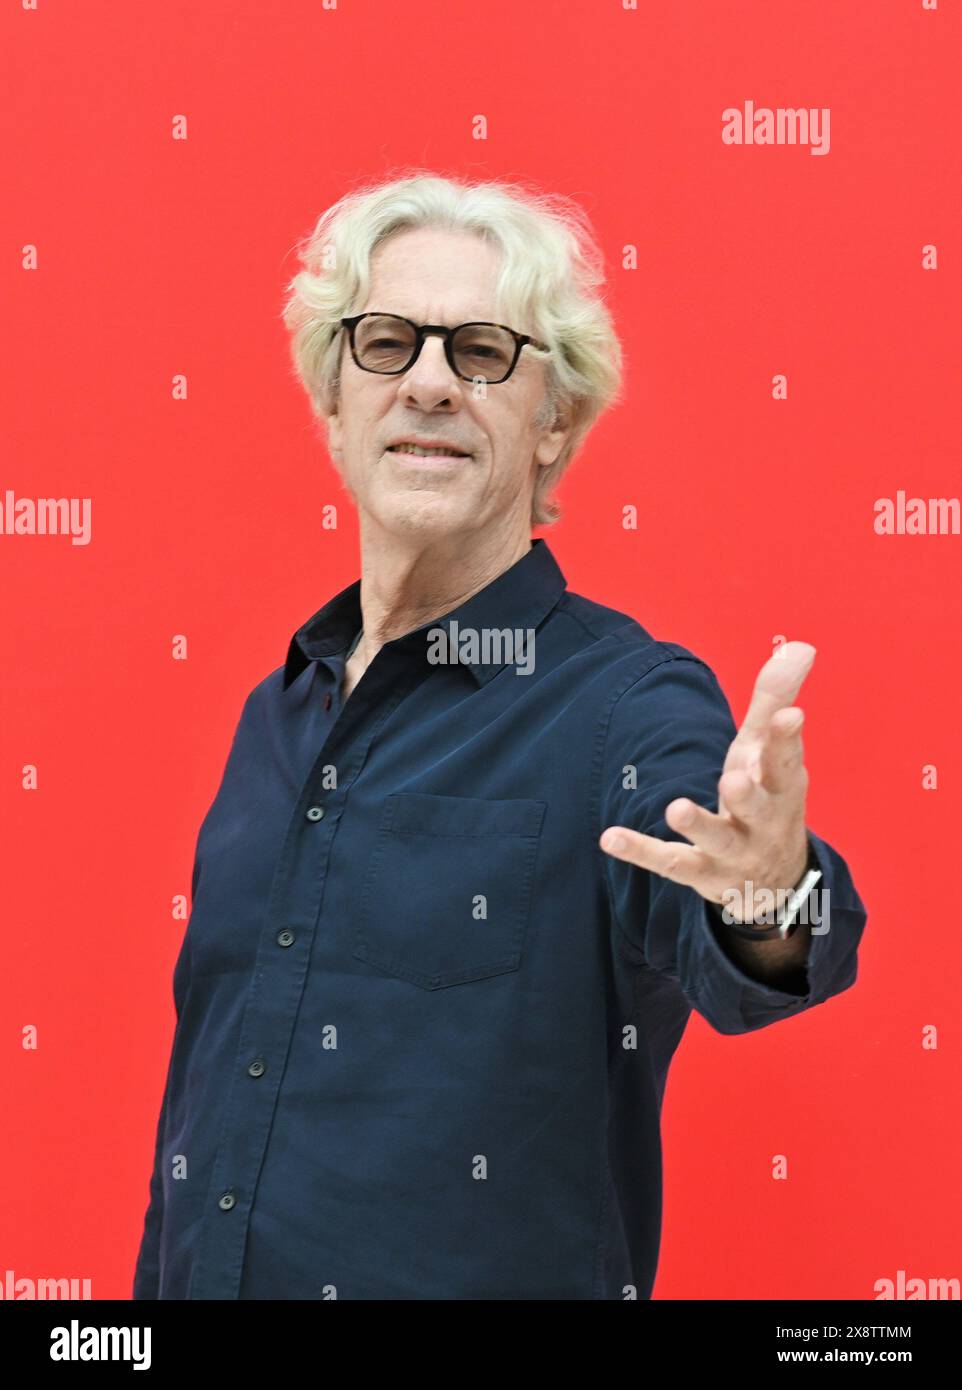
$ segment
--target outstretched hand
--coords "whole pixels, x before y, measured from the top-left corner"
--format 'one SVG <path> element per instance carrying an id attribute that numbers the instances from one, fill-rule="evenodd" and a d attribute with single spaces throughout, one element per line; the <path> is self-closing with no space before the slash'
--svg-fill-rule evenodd
<path id="1" fill-rule="evenodd" d="M 712 812 L 681 796 L 668 804 L 664 813 L 668 826 L 691 842 L 668 841 L 621 826 L 608 827 L 600 837 L 599 846 L 613 856 L 693 889 L 717 905 L 731 889 L 741 895 L 749 881 L 759 889 L 792 890 L 804 873 L 808 857 L 805 806 L 809 774 L 804 765 L 801 732 L 804 715 L 793 703 L 814 662 L 815 648 L 804 641 L 787 642 L 763 664 L 758 674 L 747 714 L 728 750 L 718 788 L 718 813 Z"/>

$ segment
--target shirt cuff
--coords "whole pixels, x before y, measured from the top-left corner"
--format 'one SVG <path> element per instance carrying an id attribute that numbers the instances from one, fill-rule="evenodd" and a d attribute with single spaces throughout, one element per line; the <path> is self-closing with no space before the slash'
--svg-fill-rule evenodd
<path id="1" fill-rule="evenodd" d="M 691 977 L 696 989 L 696 1007 L 717 1031 L 730 1034 L 751 1031 L 800 1012 L 853 985 L 857 974 L 856 950 L 868 915 L 851 885 L 846 864 L 826 842 L 809 830 L 809 841 L 822 876 L 799 910 L 799 918 L 808 919 L 812 932 L 807 960 L 799 968 L 805 979 L 804 993 L 793 992 L 753 978 L 730 959 L 718 939 L 721 911 L 692 890 L 690 910 L 697 919 L 692 933 L 693 955 Z"/>

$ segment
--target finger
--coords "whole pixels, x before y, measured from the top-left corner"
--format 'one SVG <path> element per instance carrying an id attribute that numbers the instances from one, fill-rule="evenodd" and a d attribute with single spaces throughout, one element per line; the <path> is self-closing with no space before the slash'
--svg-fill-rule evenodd
<path id="1" fill-rule="evenodd" d="M 697 888 L 698 884 L 708 879 L 712 862 L 701 850 L 675 841 L 667 841 L 620 826 L 606 828 L 599 841 L 600 847 L 614 857 L 630 863 L 678 883 Z"/>
<path id="2" fill-rule="evenodd" d="M 765 662 L 758 674 L 745 718 L 736 736 L 736 743 L 748 743 L 766 736 L 772 717 L 777 710 L 792 705 L 813 664 L 816 650 L 811 644 L 795 641 L 787 643 Z"/>
<path id="3" fill-rule="evenodd" d="M 796 705 L 776 712 L 772 719 L 769 738 L 765 740 L 760 753 L 761 784 L 774 795 L 796 789 L 804 769 L 804 748 L 801 732 L 804 722 L 804 713 Z"/>
<path id="4" fill-rule="evenodd" d="M 719 804 L 723 812 L 728 814 L 736 822 L 736 826 L 753 829 L 766 826 L 772 819 L 777 808 L 773 804 L 771 792 L 746 769 L 733 769 L 723 773 L 719 781 Z"/>
<path id="5" fill-rule="evenodd" d="M 729 816 L 714 813 L 685 798 L 678 798 L 667 805 L 665 819 L 670 828 L 683 834 L 699 848 L 716 859 L 724 859 L 737 855 L 739 847 L 744 838 L 744 833 L 734 824 Z"/>

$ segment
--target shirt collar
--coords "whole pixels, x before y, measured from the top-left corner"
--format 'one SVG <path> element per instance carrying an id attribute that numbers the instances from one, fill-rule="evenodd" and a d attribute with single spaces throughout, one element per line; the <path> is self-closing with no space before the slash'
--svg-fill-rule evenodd
<path id="1" fill-rule="evenodd" d="M 460 633 L 467 629 L 511 629 L 526 635 L 527 629 L 536 629 L 557 604 L 566 588 L 566 580 L 546 542 L 537 537 L 528 551 L 502 574 L 455 609 L 384 645 L 393 650 L 419 652 L 427 660 L 429 645 L 426 635 L 430 629 L 445 627 L 453 640 L 452 623 Z M 287 689 L 310 662 L 346 652 L 362 623 L 360 599 L 360 578 L 340 592 L 308 620 L 292 635 L 283 674 L 283 689 Z M 465 660 L 461 663 L 471 670 L 480 686 L 493 677 L 507 664 L 505 660 L 482 661 L 483 650 L 477 660 Z"/>

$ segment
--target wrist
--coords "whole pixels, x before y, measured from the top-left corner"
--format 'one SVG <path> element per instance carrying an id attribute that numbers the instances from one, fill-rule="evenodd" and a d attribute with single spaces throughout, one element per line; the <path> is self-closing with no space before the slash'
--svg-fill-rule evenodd
<path id="1" fill-rule="evenodd" d="M 719 904 L 712 904 L 719 918 L 735 935 L 754 941 L 783 940 L 792 935 L 799 925 L 798 915 L 804 902 L 822 876 L 813 844 L 806 831 L 806 855 L 801 869 L 791 889 L 765 893 L 760 922 L 754 913 L 750 922 L 741 921 Z"/>

